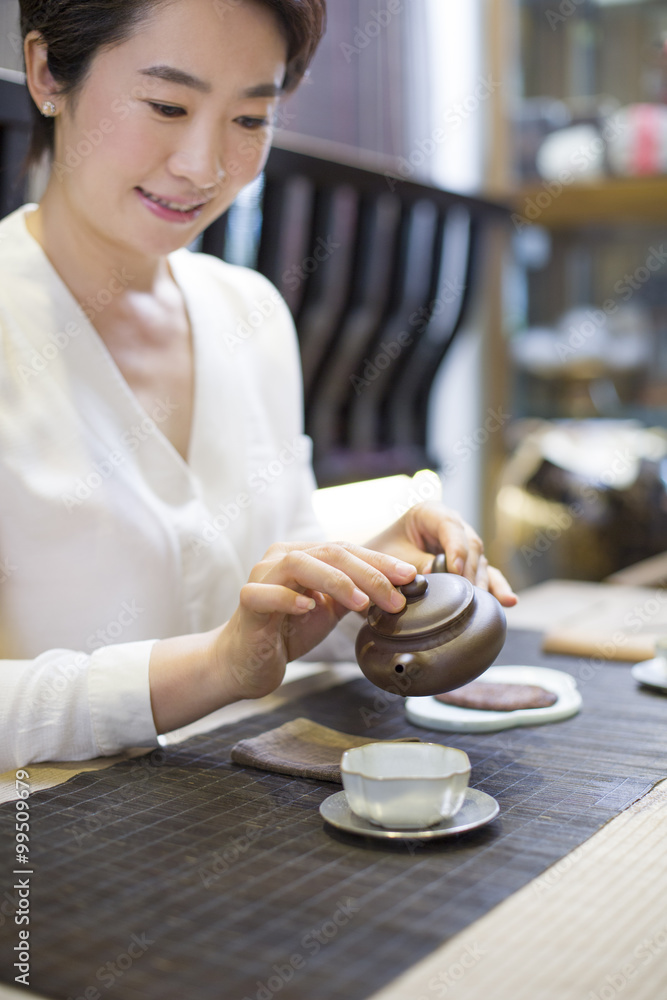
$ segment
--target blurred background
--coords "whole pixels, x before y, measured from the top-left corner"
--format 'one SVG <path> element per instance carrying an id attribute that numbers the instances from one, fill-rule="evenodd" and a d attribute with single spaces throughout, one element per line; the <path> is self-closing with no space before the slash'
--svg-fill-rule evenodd
<path id="1" fill-rule="evenodd" d="M 660 0 L 335 0 L 330 0 L 328 32 L 302 87 L 279 111 L 276 146 L 331 164 L 348 164 L 379 177 L 389 198 L 399 185 L 427 204 L 430 190 L 452 192 L 501 209 L 484 214 L 473 270 L 465 272 L 468 296 L 461 320 L 428 383 L 425 462 L 395 459 L 384 471 L 413 474 L 422 463 L 438 474 L 445 502 L 455 507 L 483 534 L 491 555 L 518 589 L 554 577 L 596 581 L 667 549 L 667 4 Z M 222 255 L 235 262 L 261 266 L 260 234 L 268 181 L 260 177 L 228 215 Z M 20 80 L 21 52 L 15 0 L 0 0 L 0 66 L 5 80 Z M 297 320 L 307 374 L 308 348 L 303 307 L 314 277 L 281 284 Z M 353 473 L 321 460 L 320 485 L 375 477 L 382 467 L 367 459 Z M 318 362 L 320 373 L 341 364 L 337 351 L 338 324 Z M 445 272 L 455 276 L 466 242 L 458 238 L 443 257 Z M 403 266 L 419 268 L 419 241 L 412 231 Z M 368 373 L 366 356 L 342 373 L 348 381 Z M 428 340 L 434 317 L 411 327 L 412 333 Z M 347 209 L 344 196 L 331 209 L 342 227 Z M 377 329 L 387 339 L 388 311 Z M 386 396 L 378 420 L 389 421 Z M 279 275 L 297 266 L 281 260 Z M 314 392 L 326 385 L 315 377 Z M 408 502 L 424 498 L 413 490 Z"/>

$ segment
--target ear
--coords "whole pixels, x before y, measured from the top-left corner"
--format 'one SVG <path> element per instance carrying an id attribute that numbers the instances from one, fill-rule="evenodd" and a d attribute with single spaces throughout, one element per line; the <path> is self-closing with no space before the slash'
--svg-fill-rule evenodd
<path id="1" fill-rule="evenodd" d="M 60 110 L 58 103 L 58 87 L 49 69 L 47 60 L 48 48 L 40 32 L 33 30 L 27 34 L 24 43 L 24 51 L 26 70 L 26 82 L 30 93 L 40 112 L 45 101 L 52 101 L 58 110 Z"/>

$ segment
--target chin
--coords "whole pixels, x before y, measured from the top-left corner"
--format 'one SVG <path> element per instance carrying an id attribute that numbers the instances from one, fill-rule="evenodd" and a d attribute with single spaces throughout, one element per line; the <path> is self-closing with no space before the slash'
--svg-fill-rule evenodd
<path id="1" fill-rule="evenodd" d="M 181 248 L 186 247 L 193 242 L 201 231 L 200 227 L 190 226 L 177 229 L 166 226 L 161 232 L 159 226 L 149 227 L 144 226 L 135 229 L 135 238 L 127 238 L 127 230 L 125 236 L 125 242 L 130 243 L 134 252 L 150 257 L 163 257 Z"/>

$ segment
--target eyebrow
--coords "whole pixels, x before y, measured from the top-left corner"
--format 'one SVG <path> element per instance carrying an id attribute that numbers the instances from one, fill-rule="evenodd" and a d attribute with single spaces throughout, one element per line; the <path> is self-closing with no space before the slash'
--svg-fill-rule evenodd
<path id="1" fill-rule="evenodd" d="M 210 93 L 212 89 L 211 85 L 205 81 L 182 70 L 166 65 L 157 65 L 139 71 L 141 75 L 147 76 L 190 88 L 203 93 Z M 249 98 L 278 97 L 282 92 L 282 88 L 274 83 L 264 83 L 243 90 L 240 96 Z"/>

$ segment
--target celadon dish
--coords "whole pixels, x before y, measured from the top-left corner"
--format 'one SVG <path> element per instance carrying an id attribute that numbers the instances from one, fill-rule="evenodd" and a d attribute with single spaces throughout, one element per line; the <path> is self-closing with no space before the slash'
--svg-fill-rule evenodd
<path id="1" fill-rule="evenodd" d="M 463 803 L 470 776 L 470 761 L 465 751 L 432 743 L 404 743 L 378 742 L 344 751 L 341 762 L 341 776 L 350 809 L 359 816 L 378 826 L 394 829 L 423 829 L 439 823 L 454 816 Z"/>

